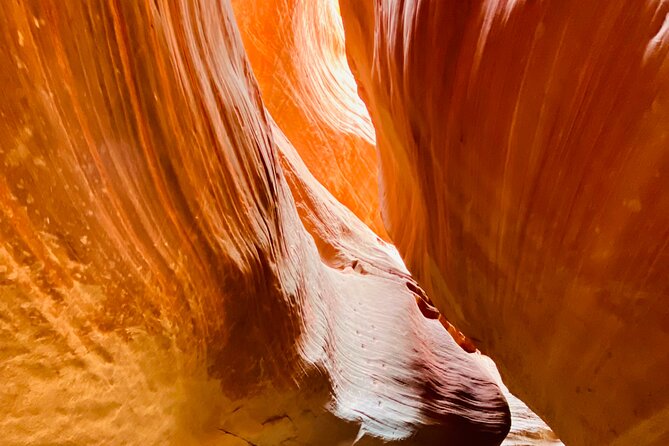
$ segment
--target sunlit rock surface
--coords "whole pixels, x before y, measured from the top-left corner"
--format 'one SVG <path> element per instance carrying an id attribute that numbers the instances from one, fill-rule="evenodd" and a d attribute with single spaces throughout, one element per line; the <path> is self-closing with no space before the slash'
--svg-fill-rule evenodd
<path id="1" fill-rule="evenodd" d="M 282 119 L 283 126 L 294 130 L 290 137 L 300 154 L 309 157 L 309 152 L 326 145 L 330 150 L 315 150 L 317 156 L 308 161 L 309 170 L 328 173 L 323 180 L 330 188 L 345 192 L 349 189 L 341 189 L 342 171 L 339 166 L 357 169 L 365 165 L 356 157 L 341 157 L 350 151 L 350 129 L 365 129 L 369 119 L 365 108 L 361 114 L 356 108 L 360 99 L 340 90 L 352 77 L 349 67 L 341 65 L 344 57 L 343 48 L 327 43 L 342 41 L 344 31 L 339 17 L 338 2 L 334 0 L 279 2 L 234 0 L 232 4 L 253 70 L 257 77 L 267 108 Z M 550 429 L 519 400 L 509 393 L 499 380 L 498 384 L 503 388 L 511 409 L 512 421 L 511 431 L 504 443 L 509 445 L 550 443 L 560 444 Z M 376 172 L 356 170 L 355 175 L 344 175 L 344 185 L 360 186 L 372 181 L 374 199 L 378 188 Z M 467 352 L 476 352 L 476 346 L 440 315 L 439 320 Z M 436 311 L 423 299 L 426 295 L 420 291 L 417 302 L 425 315 Z M 312 222 L 312 228 L 327 228 L 327 209 L 320 222 Z M 331 115 L 347 117 L 349 124 L 337 125 L 341 118 L 326 120 Z M 311 48 L 323 48 L 328 51 L 312 52 L 307 59 L 303 54 Z M 305 82 L 322 88 L 295 88 Z M 308 109 L 311 120 L 304 119 L 302 108 Z M 292 104 L 292 113 L 286 113 L 286 104 Z M 343 201 L 351 198 L 344 193 L 338 197 Z M 367 206 L 376 202 L 370 199 L 362 203 Z M 497 372 L 493 364 L 489 371 L 496 376 Z M 304 209 L 315 209 L 314 202 Z M 309 35 L 307 42 L 298 36 Z M 324 134 L 330 135 L 329 139 L 321 140 Z M 348 205 L 354 209 L 356 204 L 349 201 Z M 338 235 L 332 234 L 328 237 L 335 240 Z M 378 231 L 377 227 L 368 221 L 371 227 Z M 355 134 L 365 136 L 358 130 Z M 306 176 L 301 173 L 296 179 Z M 295 183 L 291 183 L 295 192 Z"/>
<path id="2" fill-rule="evenodd" d="M 339 445 L 361 438 L 358 444 L 499 444 L 509 429 L 509 409 L 495 377 L 477 359 L 460 348 L 436 319 L 427 319 L 416 304 L 416 293 L 422 294 L 395 251 L 313 179 L 287 137 L 265 111 L 227 1 L 152 1 L 126 2 L 5 2 L 0 17 L 0 55 L 3 96 L 0 100 L 0 290 L 0 429 L 3 445 L 49 444 L 226 445 Z"/>
<path id="3" fill-rule="evenodd" d="M 386 237 L 379 209 L 378 173 L 374 131 L 367 109 L 357 93 L 357 85 L 346 60 L 343 27 L 336 0 L 231 0 L 248 56 L 267 108 L 316 178 L 339 200 L 382 237 Z"/>
<path id="4" fill-rule="evenodd" d="M 669 157 L 667 124 L 669 120 L 669 2 L 654 0 L 584 2 L 580 0 L 542 1 L 485 0 L 473 1 L 378 1 L 340 0 L 348 56 L 376 128 L 381 162 L 382 206 L 387 230 L 409 267 L 441 312 L 498 363 L 505 381 L 570 444 L 669 445 Z"/>

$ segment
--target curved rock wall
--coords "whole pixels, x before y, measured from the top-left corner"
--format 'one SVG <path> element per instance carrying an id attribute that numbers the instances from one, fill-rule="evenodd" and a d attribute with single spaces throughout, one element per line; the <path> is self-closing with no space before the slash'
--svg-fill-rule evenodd
<path id="1" fill-rule="evenodd" d="M 3 444 L 252 444 L 256 445 L 303 444 L 335 445 L 362 437 L 360 444 L 377 444 L 383 440 L 404 444 L 499 444 L 509 429 L 509 408 L 493 376 L 453 341 L 437 320 L 424 318 L 415 301 L 418 288 L 395 252 L 312 178 L 287 138 L 266 113 L 227 1 L 153 1 L 139 2 L 7 2 L 0 18 L 0 77 L 5 92 L 0 104 L 0 375 L 0 425 Z"/>
<path id="2" fill-rule="evenodd" d="M 667 124 L 669 116 L 669 3 L 655 0 L 618 2 L 478 0 L 474 1 L 374 1 L 340 0 L 349 60 L 377 131 L 386 229 L 411 270 L 445 316 L 496 360 L 508 386 L 549 422 L 567 444 L 667 444 L 669 440 L 669 354 L 669 280 L 669 160 Z"/>
<path id="3" fill-rule="evenodd" d="M 357 86 L 348 66 L 345 54 L 343 27 L 336 0 L 232 0 L 233 5 L 247 53 L 260 88 L 265 105 L 316 178 L 340 201 L 383 238 L 388 238 L 380 218 L 377 161 L 374 130 L 367 109 L 357 94 Z"/>

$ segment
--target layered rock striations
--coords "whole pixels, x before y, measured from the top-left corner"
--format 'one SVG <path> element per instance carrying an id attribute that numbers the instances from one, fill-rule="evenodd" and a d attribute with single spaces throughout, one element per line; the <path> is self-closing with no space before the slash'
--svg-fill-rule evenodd
<path id="1" fill-rule="evenodd" d="M 509 409 L 494 376 L 455 343 L 436 319 L 427 319 L 416 304 L 416 295 L 423 295 L 392 247 L 384 242 L 312 177 L 289 140 L 266 112 L 227 1 L 156 1 L 138 2 L 7 2 L 0 18 L 3 98 L 0 102 L 0 352 L 0 426 L 4 444 L 203 444 L 220 445 L 337 444 L 362 438 L 358 444 L 499 444 L 509 429 Z"/>
<path id="2" fill-rule="evenodd" d="M 496 360 L 509 387 L 550 423 L 567 444 L 667 444 L 669 440 L 669 305 L 669 158 L 667 124 L 669 117 L 669 4 L 663 1 L 594 2 L 566 1 L 340 1 L 349 60 L 376 128 L 381 168 L 382 203 L 387 231 L 413 273 L 444 315 Z"/>
<path id="3" fill-rule="evenodd" d="M 380 216 L 378 184 L 378 172 L 374 130 L 367 110 L 357 93 L 357 86 L 347 63 L 344 42 L 344 32 L 337 0 L 232 0 L 233 6 L 243 41 L 266 107 L 296 149 L 311 172 L 334 196 L 383 238 L 387 237 Z"/>

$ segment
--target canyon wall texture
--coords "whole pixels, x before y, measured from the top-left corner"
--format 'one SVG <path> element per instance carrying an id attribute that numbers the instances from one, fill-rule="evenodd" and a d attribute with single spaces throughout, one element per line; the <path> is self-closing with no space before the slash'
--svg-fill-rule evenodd
<path id="1" fill-rule="evenodd" d="M 425 296 L 390 245 L 383 241 L 313 178 L 286 136 L 266 112 L 227 1 L 5 2 L 0 19 L 0 78 L 4 94 L 0 104 L 0 246 L 0 426 L 3 444 L 338 445 L 362 438 L 358 444 L 499 444 L 509 429 L 509 408 L 495 377 L 473 356 L 461 349 L 429 311 L 426 318 L 417 304 Z"/>
<path id="2" fill-rule="evenodd" d="M 340 0 L 348 57 L 375 126 L 380 157 L 382 200 L 386 229 L 414 275 L 443 314 L 497 362 L 508 386 L 545 418 L 567 444 L 669 444 L 669 140 L 669 3 L 657 0 L 614 2 L 491 0 L 453 1 Z"/>
<path id="3" fill-rule="evenodd" d="M 346 60 L 343 27 L 336 0 L 231 0 L 249 59 L 262 94 L 264 104 L 296 149 L 314 176 L 338 199 L 383 238 L 387 237 L 380 215 L 378 185 L 378 171 L 374 129 L 365 105 L 357 94 L 357 86 Z"/>

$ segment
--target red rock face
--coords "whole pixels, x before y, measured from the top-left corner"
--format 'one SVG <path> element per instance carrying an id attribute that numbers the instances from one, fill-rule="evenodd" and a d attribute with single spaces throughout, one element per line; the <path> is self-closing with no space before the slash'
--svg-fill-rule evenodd
<path id="1" fill-rule="evenodd" d="M 660 1 L 601 2 L 563 1 L 419 1 L 413 2 L 340 0 L 349 59 L 376 128 L 381 161 L 384 216 L 388 232 L 408 266 L 445 316 L 496 360 L 509 385 L 552 425 L 567 444 L 667 444 L 669 440 L 668 331 L 669 267 L 669 160 L 667 124 L 669 116 L 668 4 Z"/>
<path id="2" fill-rule="evenodd" d="M 509 408 L 493 376 L 455 343 L 437 320 L 425 318 L 415 301 L 416 285 L 392 247 L 384 242 L 312 177 L 287 137 L 266 112 L 227 2 L 162 0 L 149 2 L 8 2 L 0 18 L 3 98 L 0 102 L 0 379 L 5 385 L 0 395 L 2 442 L 8 445 L 59 443 L 88 444 L 303 444 L 336 445 L 362 437 L 360 444 L 377 444 L 383 440 L 404 444 L 499 444 L 509 428 Z"/>

